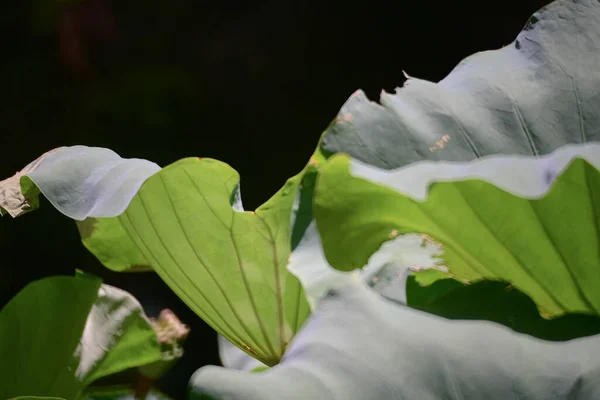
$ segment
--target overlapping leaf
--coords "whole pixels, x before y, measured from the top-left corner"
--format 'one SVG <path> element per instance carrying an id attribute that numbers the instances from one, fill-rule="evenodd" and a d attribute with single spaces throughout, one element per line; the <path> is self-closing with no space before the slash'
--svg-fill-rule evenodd
<path id="1" fill-rule="evenodd" d="M 293 341 L 280 365 L 260 373 L 251 373 L 204 366 L 192 377 L 190 399 L 268 400 L 285 399 L 293 400 L 316 399 L 349 400 L 380 399 L 390 400 L 411 399 L 429 400 L 446 399 L 532 400 L 543 399 L 594 399 L 600 397 L 600 386 L 598 378 L 600 354 L 600 335 L 558 343 L 553 343 L 522 335 L 488 321 L 452 321 L 387 301 L 357 282 L 330 293 Z"/>
<path id="2" fill-rule="evenodd" d="M 138 302 L 128 293 L 107 285 L 102 285 L 100 280 L 80 275 L 75 277 L 53 277 L 30 283 L 0 311 L 0 359 L 3 367 L 0 379 L 0 398 L 6 399 L 18 396 L 52 396 L 75 400 L 85 387 L 98 378 L 138 366 L 161 360 L 161 351 L 156 335 Z"/>
<path id="3" fill-rule="evenodd" d="M 227 368 L 245 371 L 252 371 L 258 369 L 268 368 L 266 365 L 256 359 L 240 349 L 229 341 L 224 336 L 219 335 L 218 338 L 219 356 L 223 366 Z"/>
<path id="4" fill-rule="evenodd" d="M 128 239 L 127 235 L 119 224 L 109 220 L 101 225 L 95 223 L 97 217 L 110 217 L 121 214 L 147 178 L 160 170 L 159 166 L 147 160 L 135 159 L 124 159 L 111 150 L 102 148 L 92 148 L 84 146 L 74 146 L 57 148 L 42 155 L 14 176 L 0 182 L 0 214 L 9 213 L 13 218 L 35 209 L 39 206 L 38 196 L 41 192 L 57 210 L 78 222 L 84 244 L 109 268 L 119 271 L 128 270 L 149 270 L 148 262 Z"/>
<path id="5" fill-rule="evenodd" d="M 600 300 L 597 289 L 600 285 L 600 213 L 598 207 L 600 196 L 600 144 L 564 147 L 543 158 L 497 156 L 470 163 L 424 162 L 395 171 L 387 171 L 363 164 L 353 163 L 345 156 L 336 156 L 321 169 L 315 202 L 315 213 L 323 238 L 325 253 L 332 266 L 345 270 L 361 268 L 382 243 L 389 240 L 390 234 L 423 233 L 439 241 L 444 249 L 443 258 L 452 277 L 464 281 L 495 279 L 507 281 L 530 296 L 542 311 L 553 317 L 570 311 L 600 315 Z"/>
<path id="6" fill-rule="evenodd" d="M 506 326 L 517 332 L 524 333 L 541 339 L 555 341 L 562 341 L 600 334 L 600 318 L 587 314 L 570 313 L 560 317 L 549 319 L 541 317 L 535 303 L 526 295 L 507 282 L 497 281 L 481 281 L 467 285 L 461 283 L 453 279 L 440 279 L 429 285 L 424 286 L 417 282 L 414 276 L 409 276 L 406 283 L 406 291 L 409 295 L 407 304 L 411 307 L 451 319 L 460 320 L 483 320 L 492 321 Z"/>
<path id="7" fill-rule="evenodd" d="M 469 161 L 486 155 L 501 154 L 544 155 L 566 144 L 588 142 L 600 139 L 600 74 L 595 66 L 600 63 L 600 6 L 595 0 L 578 1 L 557 1 L 532 16 L 514 42 L 502 49 L 478 53 L 465 59 L 444 79 L 437 83 L 409 77 L 403 88 L 397 89 L 395 94 L 382 93 L 379 105 L 368 100 L 362 91 L 357 91 L 343 106 L 334 122 L 325 132 L 319 147 L 322 154 L 346 153 L 355 159 L 380 168 L 393 169 L 423 160 Z M 318 291 L 338 277 L 324 266 L 319 273 L 314 266 L 296 268 L 295 273 L 304 281 L 303 275 L 322 276 Z M 365 208 L 371 199 L 365 196 Z M 401 289 L 395 296 L 402 297 Z M 307 286 L 308 293 L 313 291 Z"/>
<path id="8" fill-rule="evenodd" d="M 465 59 L 442 81 L 435 83 L 410 77 L 404 85 L 393 94 L 382 93 L 379 104 L 370 102 L 362 91 L 356 92 L 341 109 L 335 121 L 323 137 L 323 150 L 334 153 L 346 153 L 358 160 L 380 168 L 393 169 L 421 160 L 467 161 L 487 155 L 499 154 L 544 155 L 568 143 L 580 143 L 600 140 L 600 71 L 597 67 L 600 62 L 600 4 L 595 0 L 564 1 L 560 0 L 540 10 L 532 16 L 514 42 L 498 50 L 477 53 Z"/>
<path id="9" fill-rule="evenodd" d="M 301 236 L 306 224 L 305 217 L 311 198 L 303 198 L 299 185 L 313 188 L 315 171 L 311 165 L 287 183 L 274 197 L 254 212 L 243 212 L 239 191 L 239 175 L 226 164 L 210 159 L 187 158 L 157 172 L 158 166 L 142 160 L 123 160 L 110 150 L 78 146 L 73 148 L 61 148 L 45 155 L 19 176 L 3 182 L 0 186 L 11 189 L 15 195 L 4 199 L 20 198 L 19 204 L 34 204 L 39 189 L 62 213 L 75 219 L 84 219 L 79 225 L 84 243 L 105 265 L 117 270 L 129 270 L 151 266 L 194 311 L 237 346 L 270 366 L 279 360 L 291 338 L 310 312 L 300 282 L 286 270 L 296 233 Z M 4 201 L 5 209 L 21 209 L 8 201 Z"/>

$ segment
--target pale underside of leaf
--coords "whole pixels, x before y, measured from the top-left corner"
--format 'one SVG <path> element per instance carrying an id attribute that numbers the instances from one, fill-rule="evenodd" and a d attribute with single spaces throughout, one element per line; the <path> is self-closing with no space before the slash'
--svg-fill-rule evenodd
<path id="1" fill-rule="evenodd" d="M 310 399 L 356 400 L 373 399 L 416 399 L 431 400 L 442 399 L 536 400 L 541 398 L 566 399 L 594 399 L 600 397 L 600 387 L 597 378 L 600 335 L 559 343 L 552 343 L 515 333 L 494 323 L 478 321 L 451 321 L 387 301 L 359 283 L 355 282 L 330 293 L 291 344 L 281 364 L 258 374 L 205 366 L 196 372 L 190 382 L 190 399 L 272 400 L 279 399 L 299 400 Z"/>
<path id="2" fill-rule="evenodd" d="M 513 43 L 497 50 L 477 53 L 461 61 L 447 77 L 438 83 L 408 77 L 404 87 L 397 89 L 395 94 L 381 93 L 380 104 L 369 101 L 362 91 L 357 91 L 342 107 L 335 121 L 326 131 L 322 143 L 324 150 L 333 153 L 346 153 L 355 159 L 385 169 L 394 169 L 422 160 L 468 161 L 488 155 L 499 154 L 544 155 L 568 143 L 582 143 L 600 140 L 600 72 L 596 66 L 600 64 L 600 4 L 594 0 L 557 1 L 535 13 Z"/>
<path id="3" fill-rule="evenodd" d="M 81 221 L 88 217 L 112 217 L 122 213 L 145 180 L 150 176 L 160 170 L 159 166 L 147 160 L 122 158 L 110 149 L 82 146 L 72 146 L 70 147 L 61 147 L 45 153 L 14 176 L 0 182 L 0 209 L 15 217 L 38 207 L 38 194 L 43 194 L 56 209 L 70 218 Z"/>

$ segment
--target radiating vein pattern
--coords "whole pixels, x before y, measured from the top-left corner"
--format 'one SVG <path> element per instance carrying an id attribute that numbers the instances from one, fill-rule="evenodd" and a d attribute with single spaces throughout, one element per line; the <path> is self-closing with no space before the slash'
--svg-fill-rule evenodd
<path id="1" fill-rule="evenodd" d="M 299 282 L 286 269 L 291 247 L 290 215 L 299 180 L 290 180 L 279 193 L 255 212 L 239 212 L 232 208 L 231 200 L 239 182 L 239 174 L 225 164 L 211 159 L 188 158 L 178 161 L 150 178 L 143 186 L 120 219 L 128 234 L 164 281 L 182 298 L 190 308 L 233 343 L 266 364 L 272 365 L 278 362 L 298 327 L 307 316 L 309 308 Z"/>

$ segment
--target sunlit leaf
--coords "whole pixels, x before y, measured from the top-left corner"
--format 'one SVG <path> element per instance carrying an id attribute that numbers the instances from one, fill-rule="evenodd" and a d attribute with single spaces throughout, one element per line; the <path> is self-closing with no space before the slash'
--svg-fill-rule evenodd
<path id="1" fill-rule="evenodd" d="M 554 316 L 572 311 L 600 315 L 600 299 L 597 289 L 600 285 L 600 249 L 598 245 L 600 218 L 598 203 L 600 196 L 600 144 L 566 146 L 543 158 L 516 156 L 496 156 L 469 163 L 423 162 L 392 171 L 388 171 L 351 161 L 346 156 L 336 156 L 322 168 L 315 199 L 315 212 L 326 256 L 333 267 L 344 270 L 360 269 L 375 251 L 394 234 L 422 233 L 442 243 L 444 261 L 450 277 L 466 282 L 488 279 L 507 281 L 533 299 L 543 313 Z"/>
<path id="2" fill-rule="evenodd" d="M 174 163 L 147 180 L 124 213 L 118 217 L 127 232 L 158 274 L 193 310 L 228 339 L 269 366 L 275 364 L 283 354 L 291 338 L 301 325 L 309 311 L 300 283 L 286 269 L 291 248 L 291 214 L 301 176 L 291 179 L 273 198 L 253 212 L 234 210 L 239 182 L 238 174 L 226 164 L 210 159 L 189 158 Z"/>
<path id="3" fill-rule="evenodd" d="M 306 206 L 311 204 L 311 197 L 303 197 L 300 185 L 312 189 L 316 172 L 314 166 L 308 165 L 303 172 L 288 181 L 280 191 L 254 212 L 243 212 L 239 188 L 239 175 L 230 166 L 215 160 L 194 158 L 183 159 L 161 170 L 153 164 L 142 160 L 127 160 L 106 149 L 78 146 L 71 148 L 60 148 L 43 156 L 22 174 L 1 183 L 0 187 L 14 189 L 4 202 L 6 210 L 20 210 L 18 204 L 27 205 L 37 199 L 37 190 L 47 196 L 51 203 L 67 216 L 80 221 L 79 228 L 85 244 L 106 266 L 118 270 L 134 270 L 151 268 L 200 316 L 235 345 L 268 365 L 278 363 L 287 345 L 310 311 L 300 282 L 286 270 L 293 244 L 306 228 Z M 18 197 L 20 202 L 8 201 Z M 23 189 L 24 182 L 30 185 Z"/>

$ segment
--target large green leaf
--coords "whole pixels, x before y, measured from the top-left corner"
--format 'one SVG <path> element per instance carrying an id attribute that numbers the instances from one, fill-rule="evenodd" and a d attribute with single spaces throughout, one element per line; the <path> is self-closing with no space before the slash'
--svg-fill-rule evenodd
<path id="1" fill-rule="evenodd" d="M 443 257 L 451 277 L 467 282 L 485 279 L 506 280 L 531 297 L 542 311 L 553 317 L 570 311 L 600 315 L 600 245 L 600 213 L 598 207 L 600 196 L 600 144 L 566 146 L 543 158 L 496 156 L 469 163 L 423 162 L 394 171 L 388 171 L 351 161 L 345 156 L 335 156 L 321 170 L 315 198 L 315 213 L 326 256 L 333 267 L 344 270 L 360 269 L 382 244 L 390 239 L 390 234 L 423 233 L 439 241 L 443 247 Z"/>
<path id="2" fill-rule="evenodd" d="M 74 400 L 86 386 L 98 378 L 131 368 L 161 360 L 161 351 L 157 338 L 139 303 L 128 293 L 108 285 L 102 285 L 100 280 L 84 275 L 73 277 L 52 277 L 33 282 L 20 291 L 0 312 L 0 357 L 3 366 L 0 378 L 0 398 L 5 399 L 18 396 L 54 396 Z"/>
<path id="3" fill-rule="evenodd" d="M 308 314 L 309 310 L 299 281 L 286 270 L 291 249 L 291 235 L 290 220 L 301 176 L 290 179 L 277 195 L 253 212 L 240 211 L 240 205 L 237 200 L 239 175 L 226 164 L 210 159 L 189 158 L 177 162 L 165 168 L 147 180 L 124 213 L 117 217 L 134 242 L 159 275 L 193 310 L 228 339 L 266 364 L 272 365 L 278 362 L 289 342 Z"/>
<path id="4" fill-rule="evenodd" d="M 334 153 L 343 152 L 361 161 L 384 169 L 393 169 L 421 160 L 467 161 L 490 154 L 544 155 L 565 144 L 588 142 L 600 139 L 600 58 L 600 5 L 597 0 L 559 0 L 542 9 L 531 17 L 514 42 L 498 50 L 477 53 L 465 59 L 444 79 L 437 84 L 412 77 L 394 94 L 381 93 L 380 104 L 370 102 L 362 91 L 356 92 L 342 108 L 335 121 L 323 136 L 323 149 Z"/>
<path id="5" fill-rule="evenodd" d="M 204 367 L 196 372 L 190 382 L 190 399 L 248 400 L 309 399 L 355 400 L 374 399 L 396 400 L 405 399 L 433 400 L 486 399 L 492 400 L 585 399 L 600 399 L 600 335 L 558 343 L 549 342 L 522 335 L 488 321 L 452 321 L 387 301 L 358 282 L 329 293 L 292 342 L 280 365 L 260 373 L 250 373 L 215 367 Z"/>

